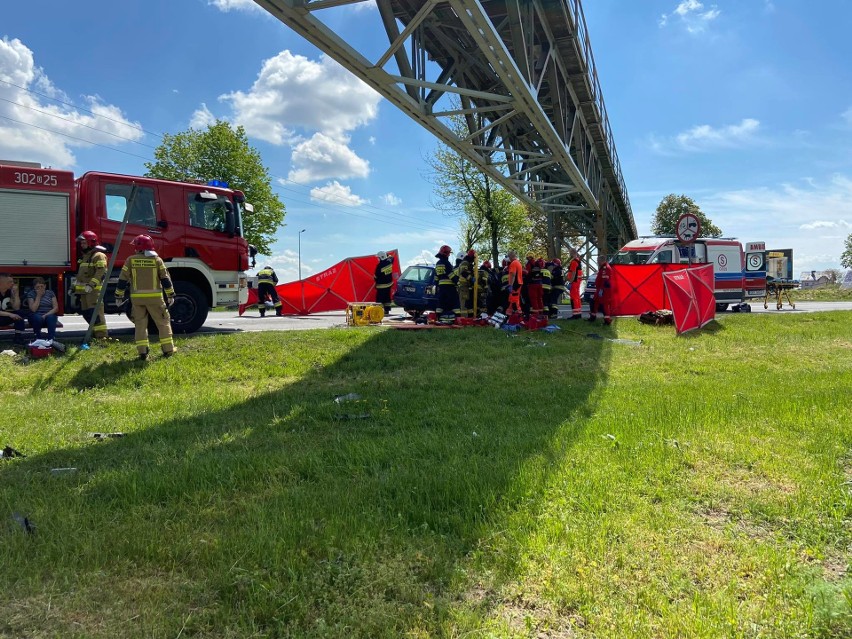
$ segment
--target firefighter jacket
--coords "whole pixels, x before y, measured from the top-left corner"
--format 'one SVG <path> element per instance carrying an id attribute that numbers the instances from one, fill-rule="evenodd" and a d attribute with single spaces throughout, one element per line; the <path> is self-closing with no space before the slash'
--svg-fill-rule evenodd
<path id="1" fill-rule="evenodd" d="M 565 281 L 562 267 L 559 265 L 553 264 L 551 268 L 551 282 L 554 289 L 564 290 Z"/>
<path id="2" fill-rule="evenodd" d="M 265 267 L 257 272 L 257 281 L 258 285 L 263 284 L 276 285 L 279 281 L 275 272 L 271 267 Z"/>
<path id="3" fill-rule="evenodd" d="M 500 288 L 509 291 L 509 271 L 508 266 L 502 269 L 500 273 Z"/>
<path id="4" fill-rule="evenodd" d="M 471 262 L 467 259 L 463 259 L 456 268 L 457 276 L 457 285 L 463 288 L 466 287 L 472 288 L 473 284 L 473 274 Z"/>
<path id="5" fill-rule="evenodd" d="M 175 294 L 169 274 L 162 259 L 155 253 L 151 251 L 144 253 L 138 253 L 129 257 L 125 262 L 120 274 L 115 295 L 117 300 L 123 300 L 126 291 L 129 285 L 131 300 L 162 297 L 163 292 L 169 297 L 174 297 Z"/>
<path id="6" fill-rule="evenodd" d="M 453 279 L 452 281 L 453 268 L 449 261 L 446 257 L 440 257 L 436 263 L 435 270 L 435 276 L 437 280 L 437 284 L 440 286 L 453 286 L 454 284 Z"/>
<path id="7" fill-rule="evenodd" d="M 529 279 L 528 283 L 533 284 L 542 284 L 542 271 L 541 267 L 537 263 L 537 261 L 533 261 L 528 264 L 527 275 Z"/>
<path id="8" fill-rule="evenodd" d="M 477 274 L 478 278 L 478 290 L 481 295 L 485 294 L 488 290 L 493 276 L 491 269 L 480 268 Z"/>
<path id="9" fill-rule="evenodd" d="M 551 290 L 552 285 L 551 282 L 551 272 L 546 268 L 539 268 L 541 278 L 541 282 L 543 290 L 547 291 Z"/>
<path id="10" fill-rule="evenodd" d="M 107 259 L 104 253 L 93 248 L 86 251 L 78 261 L 78 270 L 75 283 L 74 293 L 81 295 L 85 293 L 85 286 L 91 286 L 93 290 L 97 291 L 101 289 L 107 266 Z"/>
<path id="11" fill-rule="evenodd" d="M 382 289 L 391 287 L 393 280 L 393 257 L 388 257 L 387 259 L 379 261 L 375 269 L 374 275 L 375 287 L 378 289 Z"/>
<path id="12" fill-rule="evenodd" d="M 567 283 L 570 284 L 580 280 L 582 276 L 582 272 L 581 263 L 579 258 L 575 258 L 570 261 L 568 269 L 568 274 Z"/>

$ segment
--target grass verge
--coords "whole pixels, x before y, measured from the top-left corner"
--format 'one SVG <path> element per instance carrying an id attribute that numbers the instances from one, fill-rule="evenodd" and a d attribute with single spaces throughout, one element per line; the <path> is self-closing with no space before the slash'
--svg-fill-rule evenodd
<path id="1" fill-rule="evenodd" d="M 849 573 L 852 464 L 852 312 L 803 315 L 731 315 L 701 334 L 676 338 L 670 330 L 619 319 L 611 329 L 564 321 L 560 333 L 511 336 L 493 329 L 411 332 L 363 329 L 195 337 L 179 340 L 179 356 L 138 364 L 128 343 L 37 361 L 0 357 L 0 381 L 5 411 L 0 440 L 29 455 L 0 463 L 0 635 L 84 637 L 208 636 L 213 637 L 847 637 L 852 631 L 852 580 Z M 586 333 L 643 340 L 639 348 L 589 337 Z M 27 535 L 11 514 L 27 515 L 38 528 Z M 122 438 L 95 440 L 90 433 L 124 431 Z M 334 397 L 355 392 L 362 399 L 335 404 Z"/>

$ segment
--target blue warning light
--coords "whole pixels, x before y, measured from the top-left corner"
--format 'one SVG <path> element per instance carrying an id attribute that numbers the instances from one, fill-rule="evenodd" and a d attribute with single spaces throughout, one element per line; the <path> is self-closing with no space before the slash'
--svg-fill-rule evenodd
<path id="1" fill-rule="evenodd" d="M 227 182 L 216 179 L 212 179 L 207 182 L 208 186 L 224 188 L 228 188 L 228 184 Z"/>

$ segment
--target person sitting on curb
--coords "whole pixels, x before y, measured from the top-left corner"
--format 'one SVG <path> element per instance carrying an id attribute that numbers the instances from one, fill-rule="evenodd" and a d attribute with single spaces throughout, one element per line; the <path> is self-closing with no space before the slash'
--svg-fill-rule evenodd
<path id="1" fill-rule="evenodd" d="M 0 327 L 13 325 L 15 330 L 14 341 L 17 344 L 26 344 L 24 337 L 26 312 L 21 312 L 21 301 L 18 289 L 12 276 L 7 273 L 0 273 Z"/>
<path id="2" fill-rule="evenodd" d="M 30 312 L 28 319 L 33 329 L 36 340 L 42 339 L 42 329 L 47 327 L 47 341 L 54 342 L 58 319 L 58 304 L 56 296 L 52 291 L 47 289 L 45 279 L 37 276 L 33 281 L 33 288 L 26 292 L 24 300 Z"/>

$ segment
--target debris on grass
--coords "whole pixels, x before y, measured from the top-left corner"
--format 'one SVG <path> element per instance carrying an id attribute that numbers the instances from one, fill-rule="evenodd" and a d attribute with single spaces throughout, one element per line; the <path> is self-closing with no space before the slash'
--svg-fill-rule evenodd
<path id="1" fill-rule="evenodd" d="M 31 535 L 35 534 L 36 528 L 35 524 L 27 517 L 16 512 L 12 514 L 12 518 L 27 534 Z"/>
<path id="2" fill-rule="evenodd" d="M 340 404 L 348 402 L 358 401 L 362 399 L 362 396 L 356 393 L 350 393 L 343 395 L 335 396 L 334 401 L 335 403 Z"/>
<path id="3" fill-rule="evenodd" d="M 95 439 L 101 440 L 108 438 L 120 438 L 125 436 L 125 433 L 121 432 L 105 433 L 95 432 L 90 435 Z"/>
<path id="4" fill-rule="evenodd" d="M 0 451 L 0 459 L 8 459 L 16 457 L 25 457 L 27 456 L 13 448 L 7 445 Z"/>
<path id="5" fill-rule="evenodd" d="M 9 356 L 13 357 L 17 355 L 16 351 L 15 351 L 11 349 L 7 349 L 0 352 L 0 355 Z"/>
<path id="6" fill-rule="evenodd" d="M 75 467 L 65 467 L 61 468 L 56 468 L 50 469 L 50 473 L 55 476 L 71 474 L 79 470 Z"/>

